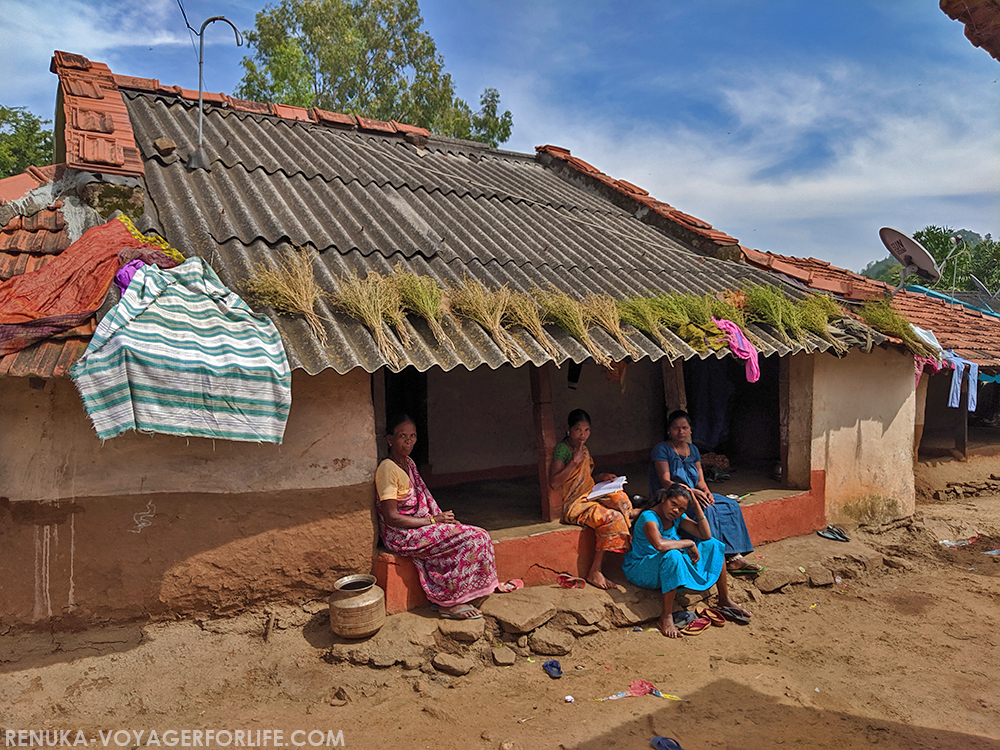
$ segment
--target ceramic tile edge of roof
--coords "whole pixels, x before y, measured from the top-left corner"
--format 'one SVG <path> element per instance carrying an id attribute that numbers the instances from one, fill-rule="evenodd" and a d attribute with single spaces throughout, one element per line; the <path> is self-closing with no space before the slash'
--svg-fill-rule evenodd
<path id="1" fill-rule="evenodd" d="M 409 136 L 416 139 L 433 137 L 428 129 L 393 120 L 383 121 L 352 114 L 334 112 L 315 107 L 307 108 L 277 103 L 265 103 L 233 97 L 223 93 L 202 92 L 203 102 L 225 109 L 252 114 L 270 115 L 282 119 L 357 131 L 393 135 Z M 159 80 L 125 75 L 111 74 L 119 88 L 162 96 L 171 96 L 197 102 L 199 92 L 174 85 L 163 85 Z"/>
<path id="2" fill-rule="evenodd" d="M 973 2 L 971 6 L 968 0 L 940 0 L 939 7 L 950 19 L 963 24 L 965 36 L 973 46 L 981 48 L 1000 62 L 1000 9 L 994 1 L 991 7 L 990 2 Z M 994 16 L 990 19 L 986 18 L 988 11 L 990 7 L 994 8 Z"/>
<path id="3" fill-rule="evenodd" d="M 136 145 L 128 113 L 113 75 L 107 65 L 91 61 L 84 56 L 56 50 L 51 60 L 50 71 L 58 76 L 57 113 L 54 137 L 57 161 L 64 161 L 68 167 L 94 172 L 144 177 L 144 165 Z"/>
<path id="4" fill-rule="evenodd" d="M 637 203 L 681 229 L 708 240 L 713 244 L 721 248 L 736 248 L 739 244 L 738 239 L 713 227 L 710 223 L 680 210 L 651 196 L 648 191 L 626 180 L 612 178 L 578 157 L 574 157 L 569 149 L 551 145 L 536 146 L 536 153 L 557 160 L 576 172 L 604 185 L 613 191 Z"/>
<path id="5" fill-rule="evenodd" d="M 127 158 L 138 151 L 125 109 L 125 123 L 129 127 L 116 138 L 101 137 L 116 133 L 107 111 L 85 110 L 81 103 L 86 102 L 105 110 L 109 107 L 95 104 L 111 95 L 109 105 L 121 97 L 121 89 L 177 98 L 198 102 L 198 91 L 160 84 L 159 80 L 112 73 L 106 64 L 92 61 L 81 55 L 56 50 L 49 69 L 59 76 L 66 131 L 81 131 L 76 159 L 71 159 L 68 142 L 66 146 L 68 165 L 94 171 L 104 171 L 123 174 L 145 175 L 141 158 Z M 393 120 L 382 121 L 355 115 L 274 103 L 261 103 L 230 96 L 224 93 L 202 92 L 202 102 L 232 111 L 268 115 L 295 122 L 301 122 L 369 133 L 400 136 L 420 146 L 433 135 L 429 130 Z"/>

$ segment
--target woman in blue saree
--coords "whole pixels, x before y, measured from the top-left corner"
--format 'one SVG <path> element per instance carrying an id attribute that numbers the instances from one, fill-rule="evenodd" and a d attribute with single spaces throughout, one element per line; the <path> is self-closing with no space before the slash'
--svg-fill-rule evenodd
<path id="1" fill-rule="evenodd" d="M 662 487 L 669 487 L 671 483 L 678 482 L 687 486 L 702 509 L 709 523 L 713 538 L 723 542 L 725 549 L 727 571 L 731 574 L 757 574 L 764 568 L 747 560 L 744 556 L 754 550 L 748 533 L 740 505 L 733 499 L 711 492 L 704 478 L 699 449 L 691 443 L 691 427 L 688 414 L 679 409 L 670 414 L 667 427 L 668 439 L 658 444 L 653 450 L 649 478 L 651 496 Z"/>

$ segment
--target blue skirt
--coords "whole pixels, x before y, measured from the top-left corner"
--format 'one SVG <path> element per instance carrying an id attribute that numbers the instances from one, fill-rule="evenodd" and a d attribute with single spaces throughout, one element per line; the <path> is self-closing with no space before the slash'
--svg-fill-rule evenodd
<path id="1" fill-rule="evenodd" d="M 705 509 L 705 515 L 708 520 L 713 539 L 718 540 L 724 544 L 725 555 L 745 554 L 752 552 L 754 548 L 749 536 L 743 516 L 741 507 L 737 501 L 719 494 L 713 493 L 715 504 Z"/>
<path id="2" fill-rule="evenodd" d="M 697 547 L 700 557 L 697 563 L 693 562 L 689 553 L 685 550 L 671 550 L 664 552 L 657 552 L 641 558 L 626 556 L 623 565 L 623 571 L 628 581 L 634 585 L 649 589 L 658 589 L 663 593 L 679 588 L 701 591 L 711 588 L 718 580 L 724 564 L 723 544 L 715 539 L 697 541 Z"/>

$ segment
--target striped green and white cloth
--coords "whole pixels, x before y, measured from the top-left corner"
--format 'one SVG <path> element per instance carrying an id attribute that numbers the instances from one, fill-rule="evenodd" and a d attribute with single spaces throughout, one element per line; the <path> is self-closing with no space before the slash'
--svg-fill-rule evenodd
<path id="1" fill-rule="evenodd" d="M 291 403 L 291 373 L 280 336 L 271 319 L 254 313 L 238 295 L 227 289 L 203 259 L 195 257 L 170 270 L 148 265 L 137 271 L 120 302 L 101 321 L 85 353 L 70 372 L 101 440 L 132 430 L 243 441 L 281 443 Z"/>

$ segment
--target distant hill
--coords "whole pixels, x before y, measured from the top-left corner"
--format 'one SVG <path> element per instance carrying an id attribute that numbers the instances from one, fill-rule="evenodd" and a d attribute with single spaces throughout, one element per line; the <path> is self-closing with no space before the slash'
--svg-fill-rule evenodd
<path id="1" fill-rule="evenodd" d="M 893 257 L 889 256 L 881 260 L 871 262 L 860 271 L 861 275 L 872 279 L 881 281 L 892 284 L 897 284 L 899 281 L 899 271 L 900 265 Z"/>

